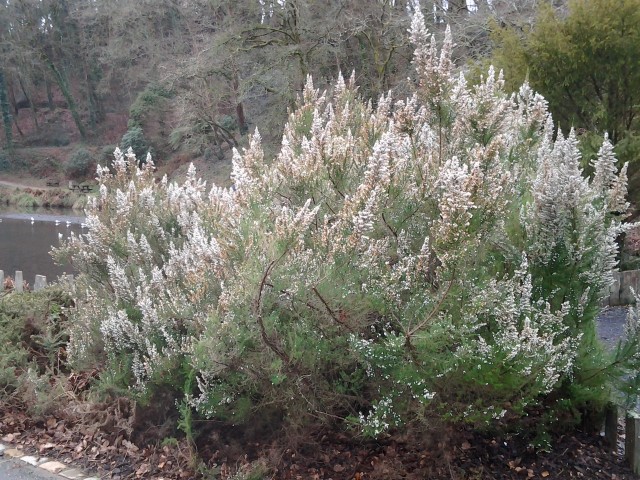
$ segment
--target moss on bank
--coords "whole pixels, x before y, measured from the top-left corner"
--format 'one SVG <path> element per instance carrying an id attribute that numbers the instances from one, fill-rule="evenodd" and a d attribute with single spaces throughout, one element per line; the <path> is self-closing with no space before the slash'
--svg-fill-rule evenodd
<path id="1" fill-rule="evenodd" d="M 89 196 L 86 194 L 82 194 L 66 190 L 61 188 L 49 189 L 48 190 L 33 188 L 0 187 L 0 205 L 24 207 L 41 207 L 64 208 L 71 208 L 75 210 L 83 210 L 86 205 Z"/>

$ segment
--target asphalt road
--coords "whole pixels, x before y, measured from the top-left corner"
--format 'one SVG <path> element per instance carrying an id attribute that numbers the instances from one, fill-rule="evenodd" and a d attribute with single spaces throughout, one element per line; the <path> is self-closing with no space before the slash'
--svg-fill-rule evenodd
<path id="1" fill-rule="evenodd" d="M 612 349 L 616 347 L 618 343 L 618 341 L 624 337 L 624 326 L 625 326 L 628 307 L 624 306 L 618 307 L 608 307 L 602 310 L 597 321 L 597 329 L 599 337 L 606 346 Z"/>
<path id="2" fill-rule="evenodd" d="M 2 456 L 0 459 L 0 480 L 60 480 L 61 476 L 54 475 L 47 472 L 45 470 L 36 468 L 21 461 L 10 457 Z"/>

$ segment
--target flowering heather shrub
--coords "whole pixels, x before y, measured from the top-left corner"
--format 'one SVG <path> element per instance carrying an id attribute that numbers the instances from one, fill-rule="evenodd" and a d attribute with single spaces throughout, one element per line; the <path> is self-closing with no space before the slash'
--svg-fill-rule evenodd
<path id="1" fill-rule="evenodd" d="M 136 387 L 142 390 L 180 376 L 186 366 L 196 385 L 183 399 L 207 417 L 242 421 L 260 408 L 292 421 L 304 413 L 316 419 L 350 418 L 373 436 L 395 425 L 436 418 L 483 423 L 534 404 L 553 392 L 556 398 L 572 394 L 577 386 L 591 388 L 607 369 L 597 363 L 594 321 L 600 291 L 609 284 L 617 250 L 615 239 L 623 230 L 619 219 L 626 210 L 626 167 L 618 175 L 611 145 L 605 137 L 592 179 L 583 179 L 575 134 L 553 140 L 553 126 L 545 101 L 525 84 L 515 96 L 504 93 L 502 78 L 491 71 L 480 85 L 471 87 L 453 72 L 449 32 L 439 53 L 418 12 L 412 25 L 417 77 L 414 96 L 400 101 L 384 95 L 374 106 L 360 98 L 352 81 L 338 80 L 331 94 L 315 90 L 310 79 L 285 129 L 280 154 L 272 161 L 265 161 L 257 131 L 244 153 L 235 152 L 233 166 L 234 189 L 206 188 L 191 169 L 183 185 L 153 181 L 151 159 L 139 170 L 133 154 L 116 151 L 115 174 L 99 168 L 100 196 L 87 208 L 89 233 L 60 248 L 84 274 L 76 287 L 78 300 L 71 352 L 76 358 L 101 349 L 112 358 L 129 358 Z"/>

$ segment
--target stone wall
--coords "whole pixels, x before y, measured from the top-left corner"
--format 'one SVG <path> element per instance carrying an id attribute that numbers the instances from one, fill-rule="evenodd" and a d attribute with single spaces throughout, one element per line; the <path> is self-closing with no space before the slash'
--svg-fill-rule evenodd
<path id="1" fill-rule="evenodd" d="M 636 292 L 640 292 L 640 270 L 628 270 L 630 271 L 614 272 L 614 281 L 605 294 L 603 301 L 603 306 L 612 306 L 627 305 L 635 303 L 635 299 L 632 290 Z"/>

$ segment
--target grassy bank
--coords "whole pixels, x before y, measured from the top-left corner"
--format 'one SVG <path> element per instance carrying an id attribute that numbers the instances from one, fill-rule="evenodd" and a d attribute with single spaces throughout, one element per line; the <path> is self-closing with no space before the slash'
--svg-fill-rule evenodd
<path id="1" fill-rule="evenodd" d="M 0 186 L 0 205 L 23 207 L 41 207 L 64 208 L 71 208 L 75 210 L 83 210 L 87 202 L 88 195 L 74 192 L 62 188 L 46 189 L 28 188 L 8 187 Z"/>

